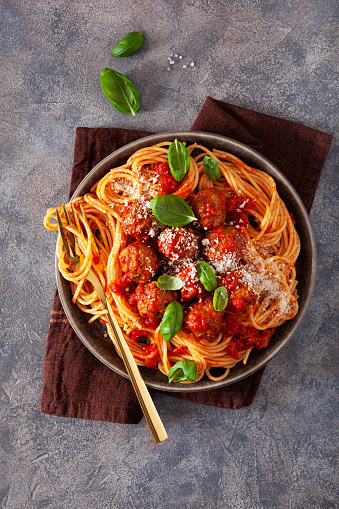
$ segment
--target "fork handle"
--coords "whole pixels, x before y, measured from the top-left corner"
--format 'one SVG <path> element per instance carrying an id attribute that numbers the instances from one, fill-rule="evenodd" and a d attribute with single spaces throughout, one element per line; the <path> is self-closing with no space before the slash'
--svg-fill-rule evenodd
<path id="1" fill-rule="evenodd" d="M 165 440 L 168 436 L 144 381 L 141 376 L 139 369 L 136 363 L 125 339 L 122 333 L 109 302 L 105 296 L 106 304 L 106 308 L 108 311 L 108 318 L 114 337 L 116 338 L 119 349 L 128 374 L 132 384 L 155 443 L 158 443 Z"/>
<path id="2" fill-rule="evenodd" d="M 93 285 L 104 307 L 108 311 L 107 318 L 121 355 L 128 374 L 137 397 L 155 443 L 158 443 L 168 438 L 167 434 L 144 381 L 141 376 L 139 369 L 131 352 L 120 327 L 109 302 L 106 297 L 102 287 L 96 275 L 90 269 L 87 278 Z"/>

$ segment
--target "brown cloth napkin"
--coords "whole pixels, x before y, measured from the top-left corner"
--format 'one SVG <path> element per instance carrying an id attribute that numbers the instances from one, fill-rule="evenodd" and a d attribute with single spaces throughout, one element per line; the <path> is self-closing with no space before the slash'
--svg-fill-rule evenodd
<path id="1" fill-rule="evenodd" d="M 44 380 L 41 401 L 41 412 L 61 416 L 124 423 L 138 423 L 143 415 L 130 382 L 108 368 L 92 355 L 73 331 L 65 315 L 56 291 L 47 341 L 44 370 Z M 195 131 L 206 131 L 230 137 L 252 147 L 273 162 L 287 177 L 299 193 L 308 211 L 310 211 L 321 172 L 331 144 L 332 136 L 296 123 L 266 115 L 208 97 L 191 129 Z M 77 128 L 70 191 L 70 196 L 87 173 L 102 159 L 120 147 L 137 139 L 149 135 L 149 132 L 112 128 Z M 168 395 L 216 407 L 237 409 L 251 404 L 259 386 L 264 368 L 252 375 L 225 388 L 195 393 L 168 393 Z"/>

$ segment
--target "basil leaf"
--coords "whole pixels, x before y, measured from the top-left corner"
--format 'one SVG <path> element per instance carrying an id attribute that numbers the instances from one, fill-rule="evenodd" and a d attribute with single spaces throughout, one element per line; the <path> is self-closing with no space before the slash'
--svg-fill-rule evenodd
<path id="1" fill-rule="evenodd" d="M 173 141 L 168 150 L 168 161 L 172 176 L 178 181 L 181 181 L 186 174 L 189 167 L 190 162 L 189 157 L 189 153 L 187 149 L 184 144 L 176 139 Z"/>
<path id="2" fill-rule="evenodd" d="M 162 275 L 158 278 L 157 283 L 157 287 L 162 290 L 180 290 L 183 286 L 183 281 L 179 278 L 174 276 L 166 275 Z"/>
<path id="3" fill-rule="evenodd" d="M 123 37 L 111 51 L 114 56 L 119 58 L 128 56 L 137 51 L 142 47 L 144 41 L 144 37 L 143 33 L 134 31 L 134 32 L 129 33 Z"/>
<path id="4" fill-rule="evenodd" d="M 205 156 L 203 162 L 203 170 L 206 175 L 213 181 L 215 181 L 221 178 L 221 174 L 218 163 L 211 157 Z"/>
<path id="5" fill-rule="evenodd" d="M 213 305 L 215 310 L 219 312 L 223 312 L 226 307 L 228 302 L 228 293 L 227 289 L 223 286 L 220 286 L 215 290 L 213 298 Z"/>
<path id="6" fill-rule="evenodd" d="M 198 261 L 196 265 L 196 268 L 200 282 L 201 282 L 207 291 L 212 291 L 216 289 L 217 287 L 217 281 L 216 276 L 213 270 L 207 263 L 202 261 Z"/>
<path id="7" fill-rule="evenodd" d="M 181 198 L 175 195 L 158 195 L 150 201 L 150 203 L 153 213 L 158 220 L 163 224 L 174 227 L 186 225 L 191 222 L 197 220 L 191 207 Z"/>
<path id="8" fill-rule="evenodd" d="M 165 341 L 169 341 L 180 331 L 182 327 L 183 317 L 183 308 L 177 301 L 173 301 L 167 306 L 160 325 L 160 331 L 162 336 Z"/>
<path id="9" fill-rule="evenodd" d="M 186 381 L 195 382 L 198 374 L 198 370 L 197 365 L 194 361 L 186 359 L 181 359 L 183 360 L 177 362 L 170 370 L 168 374 L 168 378 L 169 382 L 182 382 Z"/>
<path id="10" fill-rule="evenodd" d="M 100 80 L 103 92 L 112 104 L 114 108 L 123 113 L 131 114 L 135 116 L 136 111 L 139 109 L 140 104 L 138 91 L 134 85 L 123 75 L 112 69 L 106 68 L 101 72 Z"/>

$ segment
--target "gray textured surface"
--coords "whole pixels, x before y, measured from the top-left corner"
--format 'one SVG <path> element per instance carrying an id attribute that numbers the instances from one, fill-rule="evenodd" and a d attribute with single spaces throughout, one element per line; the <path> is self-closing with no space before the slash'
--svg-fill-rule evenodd
<path id="1" fill-rule="evenodd" d="M 67 197 L 76 125 L 125 127 L 159 131 L 189 128 L 207 95 L 292 120 L 335 134 L 337 116 L 335 60 L 336 0 L 293 1 L 180 1 L 150 0 L 111 2 L 14 1 L 3 0 L 1 23 L 1 197 L 1 303 L 0 392 L 1 437 L 0 452 L 0 506 L 6 508 L 181 508 L 337 508 L 336 468 L 337 448 L 337 321 L 338 280 L 336 260 L 338 157 L 334 142 L 321 179 L 311 216 L 317 241 L 319 264 L 316 288 L 306 319 L 287 347 L 268 366 L 253 406 L 234 412 L 201 406 L 158 394 L 155 402 L 171 437 L 165 443 L 153 445 L 144 421 L 134 426 L 56 418 L 39 413 L 45 343 L 54 288 L 54 260 L 55 236 L 44 231 L 42 221 L 46 207 L 66 201 Z M 112 67 L 126 74 L 141 91 L 141 108 L 135 118 L 115 112 L 101 92 L 98 77 L 103 67 Z M 143 50 L 127 59 L 115 60 L 109 53 L 114 43 L 131 30 L 142 30 L 146 37 Z M 185 69 L 178 62 L 167 72 L 170 53 L 184 54 L 183 63 L 195 62 L 195 66 Z"/>

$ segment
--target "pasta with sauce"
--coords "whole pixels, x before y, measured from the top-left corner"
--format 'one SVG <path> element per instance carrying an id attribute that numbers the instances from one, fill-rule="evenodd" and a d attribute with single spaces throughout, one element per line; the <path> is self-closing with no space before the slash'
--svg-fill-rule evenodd
<path id="1" fill-rule="evenodd" d="M 274 179 L 265 172 L 252 168 L 232 154 L 195 144 L 188 146 L 189 166 L 185 176 L 179 183 L 173 176 L 168 165 L 168 152 L 171 142 L 165 142 L 136 151 L 123 166 L 112 169 L 83 196 L 72 201 L 82 227 L 81 233 L 76 230 L 70 204 L 66 205 L 72 224 L 66 228 L 76 234 L 82 254 L 82 264 L 79 272 L 73 273 L 59 234 L 57 245 L 60 272 L 71 284 L 73 300 L 81 310 L 91 315 L 89 323 L 99 319 L 106 323 L 106 312 L 86 275 L 90 268 L 98 275 L 137 364 L 141 366 L 156 367 L 166 376 L 174 364 L 184 359 L 194 361 L 197 366 L 197 382 L 205 375 L 213 380 L 222 380 L 239 361 L 246 363 L 252 348 L 266 348 L 275 329 L 298 313 L 295 263 L 300 251 L 300 243 L 293 218 L 278 194 Z M 197 220 L 186 225 L 169 227 L 159 222 L 152 212 L 150 200 L 156 196 L 170 194 L 180 197 L 191 206 Z M 202 285 L 197 273 L 197 262 L 203 260 L 208 263 L 216 275 L 218 285 L 227 288 L 228 302 L 223 312 L 215 309 L 211 293 Z M 170 341 L 164 341 L 160 329 L 160 323 L 167 306 L 174 301 L 180 302 L 184 312 L 182 328 Z M 177 276 L 184 286 L 179 290 L 160 290 L 157 285 L 157 277 L 164 274 Z M 214 181 L 204 172 L 203 161 L 205 157 L 214 159 L 220 170 L 221 177 Z M 50 208 L 45 216 L 44 225 L 49 230 L 58 230 L 55 208 Z M 222 373 L 213 374 L 214 368 L 222 368 Z M 107 330 L 114 344 L 114 338 L 107 323 Z"/>

